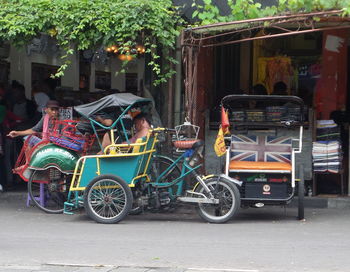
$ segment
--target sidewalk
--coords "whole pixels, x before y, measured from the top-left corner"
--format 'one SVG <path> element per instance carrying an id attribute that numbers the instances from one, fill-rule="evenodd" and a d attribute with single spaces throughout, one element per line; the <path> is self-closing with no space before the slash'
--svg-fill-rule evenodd
<path id="1" fill-rule="evenodd" d="M 350 196 L 325 195 L 318 196 L 310 197 L 305 197 L 304 202 L 305 208 L 332 208 L 339 209 L 350 208 Z M 7 192 L 0 193 L 0 201 L 14 202 L 18 202 L 23 201 L 24 204 L 27 199 L 27 191 L 9 191 Z M 293 207 L 298 207 L 298 199 L 296 196 L 288 206 Z"/>
<path id="2" fill-rule="evenodd" d="M 160 267 L 144 267 L 132 266 L 128 267 L 122 266 L 98 266 L 100 265 L 92 266 L 77 265 L 57 264 L 46 264 L 44 265 L 32 265 L 28 266 L 22 265 L 18 265 L 0 266 L 0 272 L 12 272 L 16 271 L 21 272 L 36 272 L 34 271 L 43 272 L 257 272 L 257 270 L 226 269 L 217 269 L 195 268 L 182 268 Z"/>

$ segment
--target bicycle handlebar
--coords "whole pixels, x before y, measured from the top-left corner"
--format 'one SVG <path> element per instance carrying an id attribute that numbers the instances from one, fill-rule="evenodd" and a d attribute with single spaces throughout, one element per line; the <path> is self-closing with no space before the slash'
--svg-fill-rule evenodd
<path id="1" fill-rule="evenodd" d="M 159 128 L 153 128 L 149 131 L 154 132 L 162 132 L 175 133 L 176 131 L 175 129 L 165 128 L 157 127 Z"/>

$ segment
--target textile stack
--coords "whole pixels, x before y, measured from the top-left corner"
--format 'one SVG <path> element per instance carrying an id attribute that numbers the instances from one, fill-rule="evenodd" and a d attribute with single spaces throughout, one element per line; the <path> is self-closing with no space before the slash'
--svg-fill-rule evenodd
<path id="1" fill-rule="evenodd" d="M 313 143 L 313 148 L 312 152 L 314 169 L 315 172 L 323 172 L 338 173 L 341 169 L 342 154 L 341 149 L 340 135 L 340 131 L 339 127 L 335 124 L 333 120 L 317 120 L 317 141 Z"/>

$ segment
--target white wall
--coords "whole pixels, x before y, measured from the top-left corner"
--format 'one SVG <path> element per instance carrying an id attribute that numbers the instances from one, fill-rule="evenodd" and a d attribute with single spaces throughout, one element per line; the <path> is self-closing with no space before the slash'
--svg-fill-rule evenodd
<path id="1" fill-rule="evenodd" d="M 49 65 L 60 66 L 61 64 L 60 56 L 49 56 L 45 54 L 32 53 L 29 56 L 24 48 L 18 49 L 13 46 L 11 46 L 9 58 L 6 60 L 10 62 L 10 80 L 17 80 L 25 86 L 26 90 L 26 95 L 29 99 L 31 94 L 32 68 L 31 70 L 32 63 L 40 63 Z M 116 58 L 110 58 L 107 64 L 105 65 L 98 63 L 91 63 L 90 87 L 90 91 L 95 88 L 95 71 L 102 71 L 111 72 L 111 87 L 123 91 L 125 90 L 125 74 L 116 72 L 121 70 L 122 64 L 120 60 Z M 68 57 L 71 63 L 66 70 L 64 75 L 61 79 L 61 83 L 62 87 L 68 87 L 78 91 L 79 87 L 79 57 L 78 53 Z M 144 58 L 142 57 L 130 62 L 127 67 L 126 71 L 130 73 L 138 73 L 138 83 L 144 76 Z"/>

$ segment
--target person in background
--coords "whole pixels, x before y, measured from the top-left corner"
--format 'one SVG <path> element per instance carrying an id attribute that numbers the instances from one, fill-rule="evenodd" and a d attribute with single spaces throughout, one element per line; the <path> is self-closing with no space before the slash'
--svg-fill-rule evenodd
<path id="1" fill-rule="evenodd" d="M 264 85 L 260 84 L 257 84 L 253 86 L 252 90 L 252 94 L 255 95 L 267 95 L 267 91 Z M 250 104 L 250 108 L 257 108 L 255 109 L 266 107 L 266 101 L 264 104 L 264 101 L 251 101 Z"/>
<path id="2" fill-rule="evenodd" d="M 5 90 L 4 88 L 0 88 L 0 192 L 3 192 L 5 187 L 7 183 L 5 172 L 5 161 L 3 156 L 4 152 L 3 147 L 3 140 L 4 136 L 3 131 L 3 122 L 5 118 L 6 114 L 6 107 L 4 98 L 5 96 Z"/>
<path id="3" fill-rule="evenodd" d="M 287 90 L 287 86 L 284 82 L 280 81 L 278 82 L 276 82 L 273 87 L 273 93 L 271 94 L 276 95 L 288 95 Z"/>
<path id="4" fill-rule="evenodd" d="M 37 118 L 35 119 L 39 119 L 39 116 L 41 119 L 43 112 L 43 110 L 50 99 L 48 95 L 44 92 L 41 89 L 37 84 L 36 86 L 34 86 L 32 90 L 33 98 L 37 106 L 36 112 Z"/>
<path id="5" fill-rule="evenodd" d="M 23 125 L 27 124 L 27 126 L 31 126 L 36 113 L 36 106 L 35 102 L 26 98 L 25 93 L 25 87 L 22 85 L 18 85 L 17 87 L 13 88 L 13 97 L 14 95 L 15 102 L 13 106 L 13 110 L 12 110 L 15 115 L 21 118 L 23 122 L 22 123 Z"/>
<path id="6" fill-rule="evenodd" d="M 253 86 L 252 89 L 252 94 L 255 95 L 267 95 L 267 91 L 264 85 L 262 84 L 257 84 Z"/>

